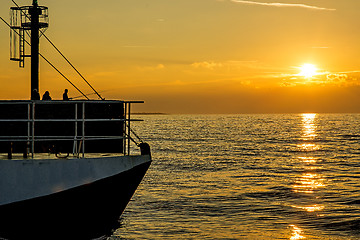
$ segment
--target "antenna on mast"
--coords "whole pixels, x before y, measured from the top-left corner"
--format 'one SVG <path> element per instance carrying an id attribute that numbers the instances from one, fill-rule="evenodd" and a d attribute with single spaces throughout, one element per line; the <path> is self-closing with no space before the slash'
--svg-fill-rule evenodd
<path id="1" fill-rule="evenodd" d="M 48 8 L 44 6 L 38 6 L 38 0 L 33 0 L 32 6 L 11 7 L 11 18 L 10 25 L 11 29 L 10 36 L 10 60 L 17 61 L 19 62 L 19 67 L 24 67 L 25 57 L 31 57 L 31 94 L 34 89 L 39 90 L 39 29 L 47 29 L 49 24 L 48 21 Z M 30 38 L 31 52 L 30 56 L 25 54 L 25 48 L 26 34 Z M 30 98 L 33 100 L 35 99 L 32 93 Z"/>

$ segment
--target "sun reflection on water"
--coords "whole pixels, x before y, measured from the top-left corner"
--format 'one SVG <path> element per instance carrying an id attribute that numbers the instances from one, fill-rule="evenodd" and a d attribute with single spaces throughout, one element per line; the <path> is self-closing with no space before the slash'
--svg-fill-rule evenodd
<path id="1" fill-rule="evenodd" d="M 321 188 L 325 186 L 324 181 L 326 180 L 319 173 L 315 173 L 312 171 L 318 169 L 313 165 L 317 163 L 317 158 L 311 156 L 305 155 L 307 156 L 299 156 L 298 158 L 301 162 L 305 163 L 305 170 L 306 170 L 300 178 L 298 178 L 293 186 L 293 191 L 296 192 L 308 193 L 311 194 L 317 189 Z M 315 119 L 316 121 L 317 114 L 310 113 L 312 114 L 302 114 L 302 124 L 303 130 L 302 139 L 310 142 L 306 142 L 297 146 L 304 152 L 309 153 L 316 150 L 320 149 L 320 145 L 311 142 L 317 135 L 316 130 L 317 128 Z"/>
<path id="2" fill-rule="evenodd" d="M 297 206 L 293 205 L 292 207 L 299 209 L 302 209 L 308 211 L 306 212 L 311 212 L 320 211 L 324 209 L 324 206 L 323 205 L 313 204 L 315 205 L 307 206 Z"/>
<path id="3" fill-rule="evenodd" d="M 315 122 L 317 115 L 318 114 L 302 114 L 303 132 L 303 136 L 301 137 L 305 140 L 312 140 L 317 136 L 316 131 L 317 126 L 316 126 Z"/>
<path id="4" fill-rule="evenodd" d="M 303 161 L 301 162 L 308 163 L 316 163 L 317 161 L 318 160 L 312 157 L 304 156 L 299 156 L 301 157 L 297 157 L 301 160 Z"/>
<path id="5" fill-rule="evenodd" d="M 298 227 L 294 225 L 290 225 L 291 229 L 292 227 L 291 231 L 292 229 L 290 240 L 294 240 L 305 239 L 305 238 L 302 234 L 303 231 Z"/>
<path id="6" fill-rule="evenodd" d="M 310 113 L 312 114 L 306 113 L 308 114 L 302 114 L 302 127 L 303 133 L 301 137 L 301 140 L 305 141 L 304 143 L 300 144 L 298 144 L 298 146 L 301 150 L 305 152 L 316 151 L 320 149 L 320 146 L 312 142 L 317 136 L 316 130 L 317 128 L 315 120 L 316 120 L 317 114 Z"/>
<path id="7" fill-rule="evenodd" d="M 297 146 L 303 151 L 306 151 L 307 152 L 319 150 L 321 148 L 317 145 L 312 143 L 304 143 Z"/>
<path id="8" fill-rule="evenodd" d="M 294 192 L 311 193 L 312 193 L 317 189 L 325 186 L 324 182 L 325 178 L 324 180 L 321 175 L 317 174 L 309 173 L 305 173 L 297 180 L 295 185 L 293 185 L 294 189 Z"/>
<path id="9" fill-rule="evenodd" d="M 300 138 L 303 142 L 297 145 L 297 146 L 301 153 L 301 156 L 297 156 L 298 161 L 303 167 L 303 173 L 295 178 L 295 182 L 292 186 L 293 192 L 309 196 L 304 199 L 297 199 L 291 207 L 308 213 L 313 213 L 323 211 L 325 206 L 319 197 L 320 190 L 325 187 L 325 179 L 321 172 L 322 166 L 319 165 L 319 158 L 314 153 L 322 147 L 314 140 L 318 137 L 317 128 L 317 114 L 302 114 L 302 133 Z M 290 225 L 292 231 L 290 239 L 291 240 L 305 239 L 303 231 L 299 226 L 294 225 Z"/>

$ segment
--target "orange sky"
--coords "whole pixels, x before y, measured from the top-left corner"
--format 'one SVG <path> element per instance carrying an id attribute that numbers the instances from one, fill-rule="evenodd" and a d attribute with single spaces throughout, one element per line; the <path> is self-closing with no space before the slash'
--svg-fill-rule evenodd
<path id="1" fill-rule="evenodd" d="M 134 111 L 177 113 L 266 113 L 329 112 L 360 112 L 360 43 L 360 0 L 257 0 L 252 1 L 230 0 L 133 0 L 71 1 L 39 0 L 39 4 L 49 6 L 50 26 L 46 34 L 106 99 L 145 100 L 145 104 L 136 107 Z M 29 58 L 25 63 L 25 69 L 18 68 L 18 63 L 9 61 L 9 28 L 0 22 L 0 79 L 2 86 L 0 93 L 2 99 L 28 99 L 30 91 Z M 64 88 L 68 88 L 71 97 L 80 95 L 73 88 L 43 61 L 40 61 L 40 93 L 49 90 L 53 98 L 60 99 Z M 87 94 L 91 92 L 55 52 L 43 37 L 40 48 L 42 53 Z M 317 69 L 316 74 L 308 78 L 298 75 L 304 63 L 314 64 Z M 9 21 L 9 7 L 14 6 L 11 0 L 1 0 L 0 16 Z M 31 4 L 32 0 L 16 0 L 20 6 Z"/>

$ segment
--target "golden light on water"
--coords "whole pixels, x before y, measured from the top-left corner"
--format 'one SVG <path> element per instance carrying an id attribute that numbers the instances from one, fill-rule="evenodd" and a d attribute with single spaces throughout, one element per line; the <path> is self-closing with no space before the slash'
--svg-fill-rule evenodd
<path id="1" fill-rule="evenodd" d="M 309 137 L 316 136 L 315 131 L 316 128 L 315 123 L 315 119 L 317 115 L 318 114 L 312 113 L 304 113 L 306 114 L 302 114 L 303 130 L 305 137 Z"/>
<path id="2" fill-rule="evenodd" d="M 302 233 L 303 231 L 298 227 L 294 225 L 290 225 L 291 229 L 292 227 L 292 231 L 291 235 L 290 240 L 297 240 L 306 238 L 302 235 Z"/>
<path id="3" fill-rule="evenodd" d="M 303 113 L 302 116 L 303 116 L 303 120 L 312 119 L 314 119 L 316 117 L 317 113 Z"/>
<path id="4" fill-rule="evenodd" d="M 297 145 L 300 151 L 304 153 L 302 156 L 298 156 L 299 163 L 303 164 L 304 172 L 296 177 L 295 182 L 292 187 L 294 192 L 308 195 L 309 197 L 303 200 L 297 201 L 290 207 L 309 213 L 315 213 L 324 210 L 325 206 L 318 198 L 320 190 L 326 186 L 324 176 L 318 170 L 322 168 L 318 163 L 319 159 L 318 157 L 313 155 L 312 152 L 318 150 L 322 147 L 314 141 L 318 135 L 317 132 L 317 119 L 318 115 L 314 113 L 307 113 L 301 115 L 302 132 L 300 137 L 301 143 Z M 289 239 L 293 240 L 306 239 L 301 228 L 295 225 L 290 225 L 292 231 Z"/>
<path id="5" fill-rule="evenodd" d="M 303 129 L 302 140 L 310 141 L 314 139 L 317 136 L 316 131 L 316 127 L 315 122 L 317 115 L 318 114 L 312 113 L 306 113 L 302 114 L 302 125 Z M 299 144 L 298 147 L 303 151 L 307 152 L 312 151 L 319 150 L 320 148 L 317 144 L 310 142 L 304 142 L 306 143 Z"/>
<path id="6" fill-rule="evenodd" d="M 316 138 L 317 134 L 316 131 L 317 127 L 316 124 L 316 120 L 317 114 L 312 113 L 301 114 L 302 118 L 302 127 L 303 133 L 301 137 L 305 142 L 297 145 L 300 150 L 308 153 L 313 151 L 320 150 L 320 146 L 312 141 Z M 299 179 L 298 177 L 293 187 L 293 191 L 296 192 L 308 193 L 308 194 L 312 193 L 316 190 L 325 186 L 324 181 L 326 180 L 320 174 L 306 171 Z M 300 156 L 299 159 L 303 162 L 309 165 L 306 165 L 307 170 L 311 171 L 315 168 L 311 166 L 311 164 L 316 164 L 316 158 L 309 156 Z"/>
<path id="7" fill-rule="evenodd" d="M 302 151 L 306 151 L 306 152 L 319 150 L 321 148 L 317 145 L 312 143 L 306 143 L 298 145 L 302 150 Z"/>
<path id="8" fill-rule="evenodd" d="M 293 205 L 292 207 L 305 210 L 308 212 L 311 212 L 320 211 L 324 209 L 324 206 L 323 205 L 313 204 L 315 205 L 305 206 L 297 206 Z"/>
<path id="9" fill-rule="evenodd" d="M 312 193 L 316 190 L 325 186 L 324 181 L 324 180 L 321 175 L 316 174 L 306 173 L 300 177 L 300 180 L 299 178 L 294 186 L 293 184 L 294 192 L 310 193 Z"/>
<path id="10" fill-rule="evenodd" d="M 305 157 L 303 156 L 298 158 L 301 160 L 303 161 L 301 162 L 308 163 L 315 163 L 318 161 L 313 157 L 306 157 L 308 156 Z"/>
<path id="11" fill-rule="evenodd" d="M 302 114 L 303 132 L 303 138 L 309 139 L 310 138 L 314 139 L 317 135 L 315 130 L 316 130 L 315 120 L 317 115 L 318 114 L 313 113 L 304 113 L 306 114 Z"/>

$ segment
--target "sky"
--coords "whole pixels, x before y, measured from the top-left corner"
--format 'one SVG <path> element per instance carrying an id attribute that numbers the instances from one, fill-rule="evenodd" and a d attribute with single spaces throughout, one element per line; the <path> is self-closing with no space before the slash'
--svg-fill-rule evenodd
<path id="1" fill-rule="evenodd" d="M 39 4 L 49 7 L 49 26 L 45 34 L 62 52 L 105 99 L 144 100 L 145 104 L 137 105 L 133 110 L 139 112 L 185 113 L 189 114 L 206 113 L 226 114 L 249 113 L 356 113 L 360 112 L 360 0 L 257 0 L 251 1 L 229 0 L 72 0 L 38 0 Z M 0 99 L 30 99 L 30 59 L 26 59 L 24 68 L 19 68 L 17 62 L 10 61 L 10 29 L 0 21 L 0 80 L 1 84 Z M 69 98 L 81 95 L 75 89 L 45 62 L 40 60 L 40 93 L 49 91 L 53 99 L 60 99 L 65 88 L 69 88 Z M 40 41 L 40 52 L 85 93 L 93 92 L 56 52 L 43 36 Z M 9 22 L 9 8 L 15 5 L 11 0 L 0 0 L 0 16 Z M 14 0 L 21 6 L 31 5 L 32 0 Z"/>

